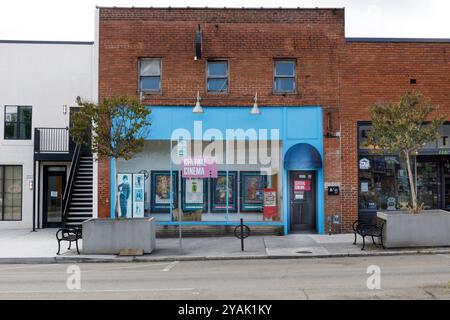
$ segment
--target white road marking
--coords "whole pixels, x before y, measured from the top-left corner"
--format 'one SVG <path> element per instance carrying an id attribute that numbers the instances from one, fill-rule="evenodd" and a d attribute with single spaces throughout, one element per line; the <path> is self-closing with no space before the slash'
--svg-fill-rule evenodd
<path id="1" fill-rule="evenodd" d="M 57 266 L 57 264 L 36 264 L 32 265 L 23 265 L 11 267 L 12 266 L 3 265 L 6 267 L 2 268 L 0 266 L 0 271 L 18 270 L 21 269 L 28 269 L 40 267 L 44 267 Z"/>
<path id="2" fill-rule="evenodd" d="M 108 272 L 117 270 L 128 269 L 138 269 L 155 266 L 167 266 L 167 262 L 159 262 L 157 263 L 148 263 L 144 264 L 140 263 L 127 266 L 109 268 L 89 269 L 82 269 L 82 273 L 95 272 Z M 29 271 L 30 272 L 38 272 L 41 274 L 51 273 L 49 274 L 65 272 L 65 267 L 61 264 L 44 264 L 42 265 L 33 265 L 19 266 L 0 268 L 0 272 L 8 271 L 16 271 L 16 270 L 22 274 L 26 274 L 27 271 L 23 272 L 18 271 L 21 269 L 32 269 L 38 267 L 53 267 L 53 266 L 57 267 L 62 268 L 61 270 L 49 271 Z M 148 269 L 144 271 L 149 271 Z"/>
<path id="3" fill-rule="evenodd" d="M 169 271 L 179 263 L 179 261 L 173 261 L 173 262 L 166 266 L 162 271 L 167 272 Z"/>

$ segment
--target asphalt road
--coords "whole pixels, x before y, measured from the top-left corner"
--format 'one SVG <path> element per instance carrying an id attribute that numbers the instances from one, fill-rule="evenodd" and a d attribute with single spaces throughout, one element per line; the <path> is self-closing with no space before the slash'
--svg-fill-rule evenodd
<path id="1" fill-rule="evenodd" d="M 352 258 L 290 259 L 207 261 L 191 261 L 152 263 L 91 263 L 74 265 L 62 264 L 40 265 L 0 265 L 0 299 L 246 299 L 450 299 L 450 255 L 441 255 L 422 255 Z M 368 277 L 372 276 L 369 282 L 373 287 L 378 284 L 372 272 L 379 266 L 381 289 L 368 289 L 367 284 Z M 367 273 L 368 266 L 373 266 L 371 273 Z"/>

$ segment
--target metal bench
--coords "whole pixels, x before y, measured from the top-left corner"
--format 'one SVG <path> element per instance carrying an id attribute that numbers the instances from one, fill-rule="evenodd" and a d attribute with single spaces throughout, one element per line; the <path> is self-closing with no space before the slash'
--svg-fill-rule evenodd
<path id="1" fill-rule="evenodd" d="M 61 241 L 68 241 L 69 245 L 68 250 L 70 250 L 72 242 L 75 242 L 78 255 L 79 253 L 80 255 L 78 244 L 78 240 L 82 238 L 82 231 L 81 227 L 67 227 L 59 229 L 56 233 L 56 237 L 58 242 L 58 250 L 57 255 L 61 254 L 60 253 L 60 245 Z"/>
<path id="2" fill-rule="evenodd" d="M 357 220 L 353 223 L 352 228 L 354 232 L 355 239 L 353 244 L 356 245 L 357 235 L 361 236 L 363 240 L 363 246 L 360 250 L 365 250 L 365 237 L 369 235 L 372 239 L 373 244 L 376 244 L 374 238 L 376 237 L 380 239 L 381 245 L 384 249 L 383 239 L 383 235 L 384 221 L 377 224 L 370 223 L 365 220 Z"/>

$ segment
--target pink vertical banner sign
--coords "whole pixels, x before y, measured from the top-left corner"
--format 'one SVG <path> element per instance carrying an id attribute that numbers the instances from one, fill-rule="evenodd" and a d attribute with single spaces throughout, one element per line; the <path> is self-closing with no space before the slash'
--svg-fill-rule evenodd
<path id="1" fill-rule="evenodd" d="M 217 161 L 215 157 L 196 157 L 192 158 L 183 158 L 181 167 L 182 173 L 182 177 L 187 178 L 217 178 L 218 172 Z"/>

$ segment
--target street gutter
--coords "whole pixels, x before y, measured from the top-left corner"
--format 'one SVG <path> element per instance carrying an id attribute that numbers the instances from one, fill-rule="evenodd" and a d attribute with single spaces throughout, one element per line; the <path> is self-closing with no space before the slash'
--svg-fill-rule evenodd
<path id="1" fill-rule="evenodd" d="M 176 256 L 154 257 L 150 255 L 123 257 L 110 255 L 104 256 L 91 256 L 85 255 L 42 257 L 8 257 L 0 258 L 0 264 L 46 264 L 63 263 L 67 264 L 74 263 L 118 263 L 141 262 L 161 262 L 184 261 L 203 261 L 226 260 L 246 260 L 269 259 L 303 259 L 320 258 L 367 257 L 390 256 L 413 255 L 440 254 L 450 254 L 450 247 L 443 249 L 416 249 L 400 251 L 383 251 L 352 253 L 313 254 L 295 254 L 249 255 L 238 255 L 234 256 L 230 255 L 225 256 Z"/>

